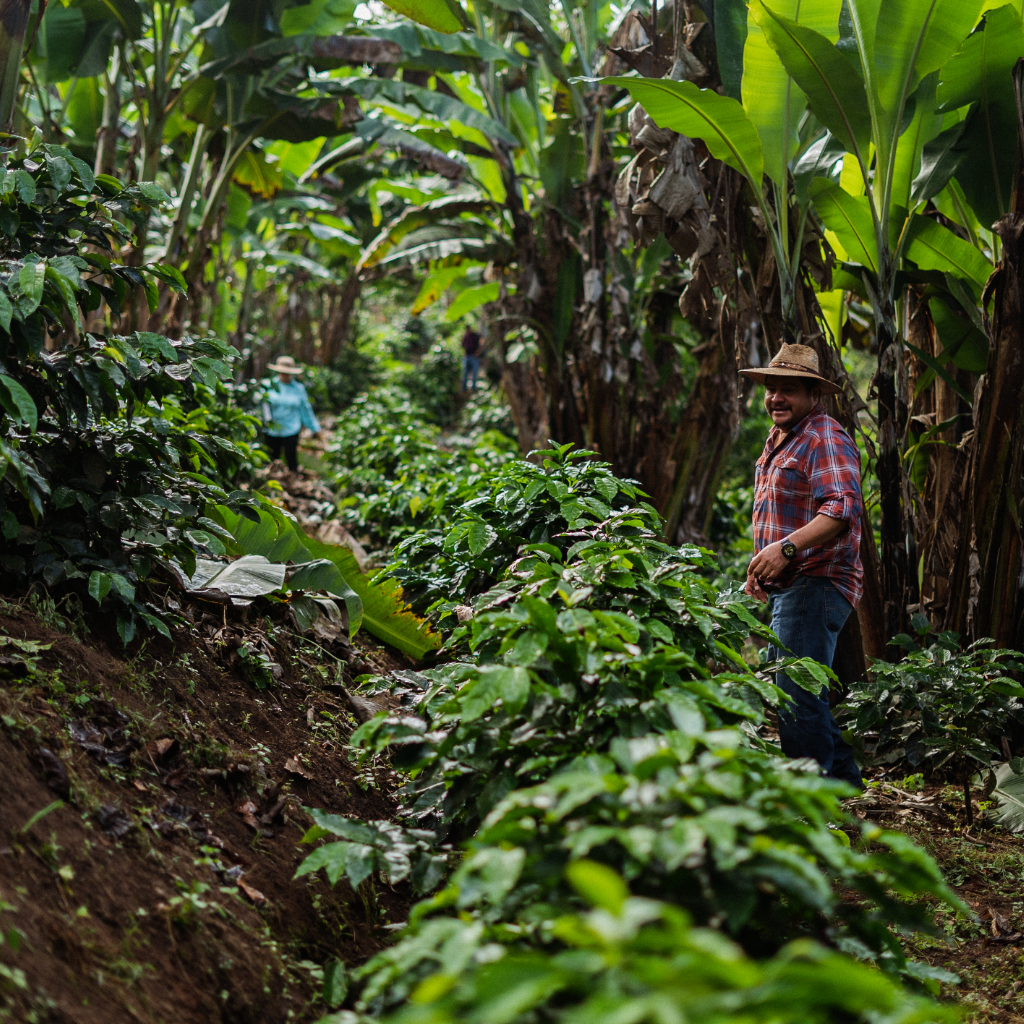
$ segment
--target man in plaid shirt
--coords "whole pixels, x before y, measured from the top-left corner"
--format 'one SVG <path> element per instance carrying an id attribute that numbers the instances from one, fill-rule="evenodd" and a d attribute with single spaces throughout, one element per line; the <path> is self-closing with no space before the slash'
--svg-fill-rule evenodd
<path id="1" fill-rule="evenodd" d="M 807 345 L 785 345 L 765 369 L 739 371 L 765 385 L 765 406 L 774 424 L 756 468 L 753 524 L 755 555 L 747 571 L 746 592 L 771 605 L 773 630 L 790 653 L 831 667 L 838 635 L 862 592 L 863 572 L 859 554 L 862 501 L 859 452 L 852 438 L 820 406 L 821 395 L 841 390 L 819 374 L 817 354 Z M 776 682 L 794 701 L 778 714 L 782 751 L 790 758 L 814 758 L 824 773 L 864 788 L 860 771 L 829 709 L 827 686 L 816 696 L 780 673 Z M 770 658 L 779 656 L 778 650 L 770 649 Z"/>

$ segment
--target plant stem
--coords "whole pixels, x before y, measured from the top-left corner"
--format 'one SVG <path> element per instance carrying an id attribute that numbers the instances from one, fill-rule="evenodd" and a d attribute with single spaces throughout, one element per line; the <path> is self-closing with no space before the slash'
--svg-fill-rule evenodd
<path id="1" fill-rule="evenodd" d="M 974 825 L 973 807 L 971 798 L 970 783 L 970 774 L 963 781 L 964 802 L 968 829 Z"/>
<path id="2" fill-rule="evenodd" d="M 163 257 L 163 262 L 170 262 L 174 260 L 179 241 L 186 226 L 199 180 L 201 163 L 212 135 L 205 125 L 200 124 L 197 128 L 185 178 L 180 190 L 179 205 L 168 238 Z"/>

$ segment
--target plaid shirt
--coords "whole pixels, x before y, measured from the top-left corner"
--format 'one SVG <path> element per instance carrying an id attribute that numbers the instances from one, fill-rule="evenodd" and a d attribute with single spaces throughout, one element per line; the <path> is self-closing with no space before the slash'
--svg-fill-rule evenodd
<path id="1" fill-rule="evenodd" d="M 757 552 L 811 522 L 818 513 L 847 522 L 848 529 L 825 544 L 800 551 L 772 587 L 781 589 L 790 585 L 798 574 L 828 577 L 848 601 L 856 607 L 863 590 L 863 572 L 860 555 L 862 496 L 860 480 L 860 456 L 854 441 L 838 423 L 817 406 L 775 447 L 781 430 L 774 426 L 756 467 L 753 518 L 754 545 Z"/>

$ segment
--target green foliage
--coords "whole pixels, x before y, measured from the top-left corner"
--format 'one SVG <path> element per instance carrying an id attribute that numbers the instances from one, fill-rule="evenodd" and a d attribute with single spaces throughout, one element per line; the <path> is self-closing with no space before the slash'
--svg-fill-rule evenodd
<path id="1" fill-rule="evenodd" d="M 387 5 L 397 12 L 410 18 L 416 22 L 441 33 L 454 33 L 468 25 L 469 18 L 457 0 L 391 0 Z"/>
<path id="2" fill-rule="evenodd" d="M 357 397 L 377 382 L 380 371 L 376 360 L 353 344 L 346 352 L 344 360 L 331 366 L 307 366 L 303 379 L 312 407 L 319 413 L 338 413 L 348 408 Z"/>
<path id="3" fill-rule="evenodd" d="M 418 364 L 406 374 L 403 383 L 411 398 L 423 411 L 427 421 L 442 427 L 452 427 L 458 418 L 461 380 L 461 361 L 455 353 L 442 344 L 434 344 Z"/>
<path id="4" fill-rule="evenodd" d="M 258 509 L 245 508 L 236 513 L 226 506 L 219 506 L 212 512 L 235 554 L 259 555 L 275 563 L 289 562 L 300 567 L 289 582 L 290 589 L 322 590 L 345 601 L 349 634 L 353 634 L 363 625 L 380 639 L 413 658 L 419 659 L 441 644 L 439 639 L 424 621 L 410 612 L 402 601 L 402 591 L 394 580 L 371 582 L 361 571 L 350 549 L 342 545 L 329 544 L 306 535 L 292 517 L 264 500 Z"/>
<path id="5" fill-rule="evenodd" d="M 634 483 L 615 479 L 608 466 L 566 445 L 536 453 L 542 464 L 517 459 L 470 480 L 458 491 L 447 515 L 436 518 L 397 547 L 390 571 L 403 582 L 415 607 L 436 604 L 440 612 L 450 612 L 452 605 L 466 602 L 495 586 L 507 567 L 515 580 L 543 572 L 545 564 L 554 566 L 549 584 L 538 588 L 540 596 L 547 598 L 556 590 L 555 578 L 566 558 L 584 554 L 580 562 L 602 561 L 578 577 L 580 590 L 575 603 L 585 598 L 582 588 L 605 582 L 632 592 L 638 588 L 634 568 L 640 578 L 649 578 L 656 564 L 674 555 L 676 550 L 656 540 L 661 520 Z M 628 538 L 639 539 L 637 549 L 629 550 Z M 695 549 L 680 556 L 703 559 Z M 621 552 L 614 551 L 619 538 L 627 545 Z M 642 557 L 637 566 L 630 560 L 632 555 Z M 525 558 L 513 566 L 518 553 Z M 642 560 L 648 551 L 653 562 Z"/>
<path id="6" fill-rule="evenodd" d="M 364 758 L 385 754 L 407 780 L 401 794 L 407 814 L 435 834 L 422 859 L 441 841 L 467 843 L 469 852 L 442 890 L 416 907 L 399 942 L 351 975 L 361 987 L 359 1007 L 377 1012 L 408 999 L 425 1002 L 439 964 L 450 986 L 471 986 L 483 961 L 563 956 L 568 943 L 558 923 L 582 909 L 571 880 L 584 857 L 625 878 L 634 897 L 668 901 L 702 924 L 730 933 L 754 955 L 771 955 L 792 938 L 820 933 L 895 972 L 907 966 L 893 930 L 930 927 L 925 895 L 958 906 L 931 860 L 902 837 L 869 826 L 854 847 L 847 833 L 829 825 L 845 821 L 839 799 L 850 792 L 845 785 L 785 766 L 754 732 L 768 705 L 781 700 L 767 666 L 754 672 L 737 653 L 750 631 L 762 631 L 739 593 L 718 590 L 698 572 L 715 564 L 699 549 L 674 549 L 659 541 L 660 519 L 632 484 L 612 477 L 607 467 L 566 446 L 537 454 L 541 465 L 519 460 L 492 473 L 482 493 L 451 518 L 418 569 L 428 591 L 473 602 L 472 617 L 453 629 L 446 647 L 462 659 L 421 673 L 402 672 L 373 686 L 391 689 L 404 706 L 362 725 L 351 739 Z M 307 859 L 308 871 L 323 866 L 339 878 L 348 869 L 349 847 Z M 843 901 L 836 884 L 859 894 L 859 900 Z M 820 685 L 805 664 L 803 674 L 811 687 Z"/>
<path id="7" fill-rule="evenodd" d="M 853 689 L 847 699 L 843 721 L 858 735 L 872 737 L 864 746 L 869 763 L 890 765 L 905 762 L 912 768 L 934 773 L 944 772 L 959 782 L 983 766 L 988 766 L 1009 720 L 1024 721 L 1024 687 L 1006 674 L 1023 668 L 1020 652 L 988 648 L 992 641 L 982 640 L 962 650 L 956 633 L 938 633 L 922 648 L 904 633 L 894 639 L 904 647 L 904 658 L 897 663 L 874 661 L 868 680 Z M 928 638 L 927 620 L 921 617 L 922 640 Z"/>
<path id="8" fill-rule="evenodd" d="M 239 647 L 238 652 L 239 659 L 246 676 L 253 685 L 262 690 L 270 688 L 274 683 L 275 678 L 274 673 L 275 665 L 269 655 L 250 644 L 244 644 Z"/>
<path id="9" fill-rule="evenodd" d="M 714 1024 L 727 1021 L 771 1022 L 786 1020 L 825 1024 L 834 1020 L 912 1023 L 958 1019 L 956 1010 L 911 997 L 884 975 L 806 940 L 791 943 L 770 960 L 759 964 L 747 958 L 741 949 L 713 930 L 694 927 L 686 914 L 673 904 L 630 895 L 623 881 L 604 866 L 581 859 L 569 874 L 570 883 L 594 909 L 560 916 L 551 927 L 560 951 L 497 950 L 468 963 L 456 931 L 438 961 L 439 970 L 419 984 L 408 1005 L 386 1019 L 393 1024 L 441 1024 L 486 1021 L 496 1024 L 525 1024 L 538 1020 L 614 1024 L 626 1020 L 698 1020 Z"/>
<path id="10" fill-rule="evenodd" d="M 143 288 L 152 307 L 156 301 L 156 279 L 181 285 L 177 270 L 153 265 L 139 268 L 114 264 L 109 255 L 127 233 L 114 215 L 133 217 L 167 199 L 160 188 L 145 182 L 124 188 L 112 178 L 95 179 L 88 167 L 61 147 L 47 146 L 22 161 L 12 161 L 0 188 L 0 248 L 9 259 L 0 287 L 0 359 L 6 371 L 0 378 L 0 461 L 5 471 L 0 501 L 5 548 L 0 563 L 9 583 L 39 580 L 50 586 L 66 584 L 97 601 L 112 600 L 123 641 L 133 638 L 139 619 L 168 632 L 138 589 L 160 561 L 174 559 L 193 572 L 197 552 L 206 549 L 206 508 L 216 500 L 237 508 L 251 499 L 233 486 L 254 464 L 255 421 L 231 405 L 227 386 L 233 349 L 212 337 L 174 341 L 146 332 L 121 337 L 85 332 L 79 316 L 105 302 L 116 313 L 137 286 Z M 61 338 L 56 347 L 46 348 L 48 334 Z"/>
<path id="11" fill-rule="evenodd" d="M 925 892 L 946 901 L 951 897 L 935 865 L 898 834 L 865 826 L 857 850 L 844 833 L 827 827 L 839 812 L 840 786 L 809 773 L 793 772 L 746 747 L 738 729 L 701 730 L 701 716 L 687 709 L 676 716 L 689 719 L 689 730 L 612 741 L 613 757 L 585 757 L 539 786 L 512 792 L 488 817 L 446 888 L 416 909 L 408 935 L 354 976 L 368 982 L 362 999 L 369 1005 L 385 992 L 389 1001 L 406 999 L 450 944 L 454 927 L 464 948 L 483 952 L 495 943 L 517 946 L 526 941 L 545 946 L 557 939 L 558 919 L 580 908 L 570 880 L 583 857 L 621 873 L 635 895 L 667 901 L 686 910 L 692 919 L 727 931 L 752 955 L 770 955 L 795 936 L 817 934 L 863 954 L 878 955 L 889 969 L 906 966 L 897 938 L 887 928 L 928 929 L 931 911 L 917 902 Z M 466 923 L 461 928 L 434 915 L 445 910 L 458 912 Z M 861 895 L 861 901 L 841 900 L 835 882 Z"/>
<path id="12" fill-rule="evenodd" d="M 297 869 L 295 877 L 300 877 L 323 868 L 329 881 L 334 885 L 343 875 L 355 890 L 374 871 L 379 871 L 391 885 L 410 877 L 416 891 L 431 891 L 442 880 L 447 868 L 447 855 L 435 853 L 432 847 L 433 833 L 422 830 L 404 829 L 392 822 L 380 821 L 369 824 L 315 810 L 309 810 L 315 824 L 303 837 L 302 843 L 312 843 L 328 837 L 341 837 L 341 841 L 331 842 L 318 847 Z"/>
<path id="13" fill-rule="evenodd" d="M 421 530 L 427 523 L 446 523 L 464 500 L 473 497 L 490 471 L 512 459 L 517 447 L 509 438 L 493 430 L 475 428 L 468 434 L 446 438 L 443 448 L 440 430 L 422 422 L 420 410 L 403 388 L 389 385 L 358 398 L 338 421 L 327 459 L 337 468 L 332 480 L 340 494 L 339 509 L 356 535 L 368 535 L 375 544 L 393 544 Z"/>
<path id="14" fill-rule="evenodd" d="M 1017 832 L 1024 830 L 1024 761 L 1020 758 L 1013 758 L 1006 764 L 994 766 L 995 786 L 991 794 L 996 806 L 997 820 L 1009 830 Z"/>
<path id="15" fill-rule="evenodd" d="M 777 692 L 772 684 L 749 673 L 728 645 L 751 628 L 734 611 L 743 605 L 718 606 L 711 586 L 692 573 L 692 564 L 680 559 L 663 566 L 653 586 L 657 599 L 638 586 L 639 598 L 596 601 L 570 577 L 593 567 L 581 558 L 567 564 L 569 582 L 543 572 L 497 595 L 492 592 L 481 598 L 471 623 L 457 630 L 450 644 L 465 641 L 478 663 L 457 662 L 428 672 L 425 694 L 416 701 L 415 713 L 373 719 L 354 734 L 353 743 L 373 752 L 391 748 L 392 763 L 413 775 L 405 792 L 422 814 L 432 808 L 446 831 L 454 826 L 463 839 L 513 787 L 536 784 L 580 756 L 607 749 L 613 739 L 672 729 L 672 707 L 698 709 L 714 725 L 741 720 L 761 721 L 759 693 L 772 700 Z M 706 663 L 720 660 L 726 650 L 732 653 L 743 670 L 713 676 Z M 667 622 L 649 616 L 650 608 L 678 606 Z M 498 610 L 483 612 L 493 600 Z"/>

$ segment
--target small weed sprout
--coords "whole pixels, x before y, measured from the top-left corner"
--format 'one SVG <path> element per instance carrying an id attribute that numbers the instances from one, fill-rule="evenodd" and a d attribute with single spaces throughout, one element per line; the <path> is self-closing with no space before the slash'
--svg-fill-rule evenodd
<path id="1" fill-rule="evenodd" d="M 27 605 L 28 609 L 39 621 L 53 629 L 65 633 L 70 631 L 70 625 L 67 619 L 59 613 L 56 603 L 49 593 L 33 587 L 28 597 Z"/>
<path id="2" fill-rule="evenodd" d="M 23 971 L 0 962 L 0 988 L 10 990 L 19 989 L 23 990 L 27 988 L 27 980 Z M 17 928 L 12 926 L 5 929 L 0 930 L 0 949 L 8 949 L 15 955 L 19 952 L 24 934 Z M 0 898 L 0 913 L 17 913 L 17 907 Z"/>
<path id="3" fill-rule="evenodd" d="M 187 886 L 179 882 L 180 894 L 171 898 L 168 902 L 172 912 L 172 920 L 181 927 L 191 930 L 196 930 L 201 924 L 200 912 L 210 908 L 212 904 L 202 898 L 209 890 L 210 886 L 206 883 L 195 881 Z"/>
<path id="4" fill-rule="evenodd" d="M 258 743 L 248 749 L 254 754 L 257 762 L 265 766 L 271 765 L 271 751 L 269 747 L 262 743 Z"/>
<path id="5" fill-rule="evenodd" d="M 56 832 L 51 832 L 49 840 L 40 847 L 38 852 L 41 859 L 54 871 L 58 870 L 62 848 L 58 842 Z"/>
<path id="6" fill-rule="evenodd" d="M 260 690 L 265 690 L 274 684 L 274 670 L 277 666 L 269 656 L 249 644 L 243 644 L 237 651 L 244 671 L 250 682 Z"/>

